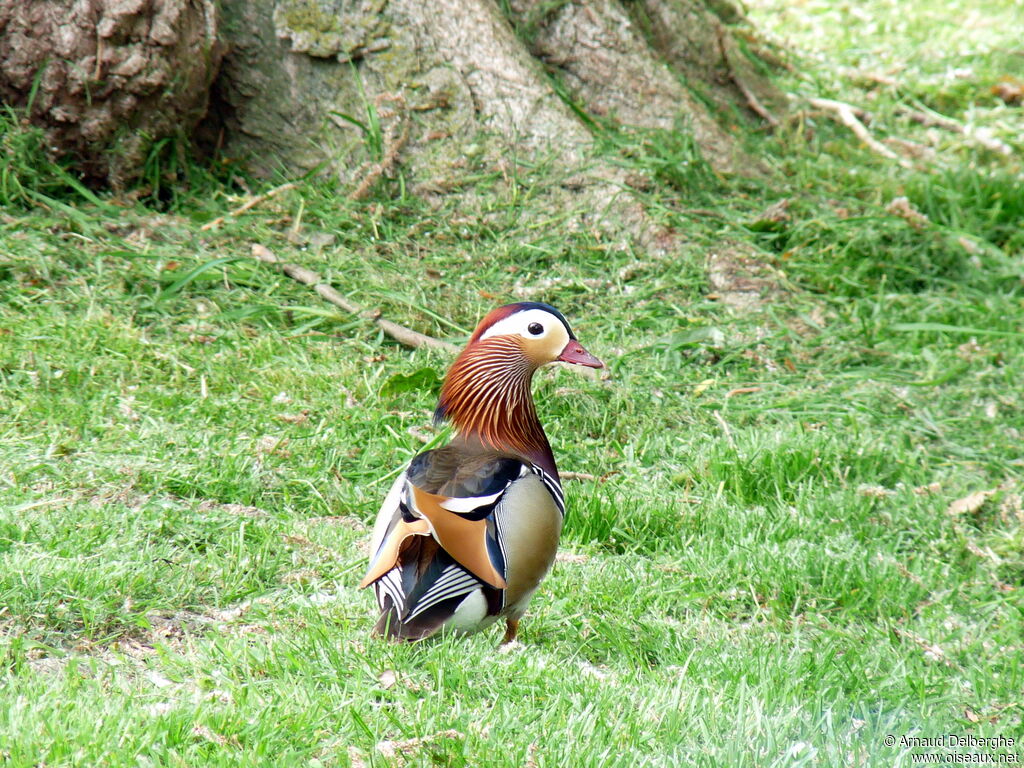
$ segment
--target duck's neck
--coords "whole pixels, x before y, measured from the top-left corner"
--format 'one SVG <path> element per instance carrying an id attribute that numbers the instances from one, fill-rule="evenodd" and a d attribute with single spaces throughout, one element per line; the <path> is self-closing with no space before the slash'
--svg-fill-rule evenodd
<path id="1" fill-rule="evenodd" d="M 557 470 L 551 449 L 543 429 L 537 417 L 531 391 L 531 382 L 535 368 L 514 341 L 496 338 L 468 346 L 454 362 L 445 379 L 435 419 L 450 419 L 462 440 L 479 443 L 486 448 L 523 457 L 558 478 Z"/>

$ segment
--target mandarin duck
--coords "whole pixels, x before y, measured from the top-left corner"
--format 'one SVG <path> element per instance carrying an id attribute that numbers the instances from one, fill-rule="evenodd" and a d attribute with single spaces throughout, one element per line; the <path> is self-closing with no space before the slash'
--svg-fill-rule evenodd
<path id="1" fill-rule="evenodd" d="M 543 365 L 557 361 L 594 368 L 604 365 L 578 342 L 564 317 L 554 307 L 534 301 L 499 306 L 483 319 L 446 374 L 434 419 L 451 422 L 456 432 L 448 446 L 419 453 L 397 478 L 378 513 L 370 544 L 371 562 L 360 588 L 373 585 L 381 613 L 373 633 L 400 640 L 421 640 L 444 628 L 465 632 L 478 632 L 502 618 L 507 622 L 503 644 L 513 641 L 529 601 L 553 563 L 564 516 L 564 498 L 552 450 L 536 413 L 531 391 L 532 375 Z"/>

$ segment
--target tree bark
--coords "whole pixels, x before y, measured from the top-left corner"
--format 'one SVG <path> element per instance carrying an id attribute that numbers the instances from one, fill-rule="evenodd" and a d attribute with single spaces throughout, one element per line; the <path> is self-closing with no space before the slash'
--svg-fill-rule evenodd
<path id="1" fill-rule="evenodd" d="M 50 154 L 70 160 L 87 180 L 121 186 L 140 176 L 146 157 L 157 140 L 180 134 L 187 144 L 188 133 L 206 111 L 208 92 L 224 48 L 218 36 L 216 0 L 0 0 L 0 102 L 23 111 L 31 121 L 43 127 Z"/>
<path id="2" fill-rule="evenodd" d="M 640 128 L 690 130 L 710 163 L 721 172 L 736 167 L 736 146 L 700 98 L 720 109 L 756 112 L 761 119 L 782 100 L 736 43 L 728 27 L 699 0 L 594 0 L 553 4 L 536 0 L 440 0 L 428 4 L 406 0 L 280 0 L 273 8 L 259 0 L 224 0 L 224 33 L 232 48 L 216 86 L 212 133 L 227 153 L 251 159 L 260 172 L 308 170 L 324 164 L 348 179 L 365 159 L 360 131 L 341 114 L 363 121 L 379 99 L 400 96 L 414 124 L 406 164 L 424 176 L 448 176 L 446 165 L 459 160 L 458 142 L 477 144 L 496 134 L 524 151 L 553 150 L 569 162 L 586 154 L 592 142 L 591 131 L 553 89 L 553 78 L 583 110 L 598 118 Z M 738 19 L 736 11 L 725 5 L 727 18 Z"/>
<path id="3" fill-rule="evenodd" d="M 153 143 L 190 127 L 206 107 L 210 80 L 209 111 L 197 130 L 199 143 L 264 175 L 294 176 L 314 170 L 336 174 L 360 200 L 400 173 L 414 193 L 429 198 L 456 192 L 471 197 L 475 178 L 487 173 L 519 178 L 524 166 L 546 165 L 546 173 L 533 175 L 547 209 L 573 211 L 571 226 L 598 226 L 659 242 L 627 188 L 636 181 L 620 168 L 595 158 L 595 129 L 685 133 L 718 173 L 747 167 L 719 116 L 771 120 L 777 96 L 731 31 L 740 14 L 725 0 L 276 0 L 39 0 L 0 0 L 0 96 L 46 127 L 54 151 L 77 157 L 86 177 L 119 185 L 138 176 Z"/>
<path id="4" fill-rule="evenodd" d="M 315 169 L 336 174 L 360 198 L 383 177 L 401 173 L 415 194 L 428 198 L 457 192 L 472 198 L 472 177 L 494 170 L 513 175 L 518 162 L 544 163 L 551 173 L 540 191 L 547 210 L 573 211 L 568 226 L 603 228 L 660 251 L 674 250 L 671 240 L 651 225 L 627 188 L 634 182 L 622 169 L 594 159 L 594 122 L 640 130 L 688 132 L 712 168 L 725 174 L 751 165 L 738 157 L 736 144 L 713 112 L 762 120 L 781 99 L 732 37 L 731 28 L 700 0 L 578 0 L 555 3 L 525 0 L 279 0 L 273 7 L 259 0 L 225 0 L 223 30 L 230 47 L 214 90 L 205 141 L 260 173 L 292 176 Z M 723 0 L 720 13 L 736 22 L 740 16 Z"/>

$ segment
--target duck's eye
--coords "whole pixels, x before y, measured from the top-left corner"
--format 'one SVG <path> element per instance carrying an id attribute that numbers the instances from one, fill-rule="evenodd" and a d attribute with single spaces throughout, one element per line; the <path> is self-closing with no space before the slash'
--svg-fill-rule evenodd
<path id="1" fill-rule="evenodd" d="M 537 322 L 529 323 L 527 330 L 531 335 L 538 336 L 542 334 L 544 330 L 543 325 Z"/>

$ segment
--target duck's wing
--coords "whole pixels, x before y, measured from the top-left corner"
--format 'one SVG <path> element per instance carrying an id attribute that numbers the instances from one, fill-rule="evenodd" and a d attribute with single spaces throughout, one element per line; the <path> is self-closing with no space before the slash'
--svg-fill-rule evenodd
<path id="1" fill-rule="evenodd" d="M 451 618 L 471 594 L 477 609 L 492 617 L 500 611 L 506 582 L 505 533 L 497 510 L 511 486 L 533 470 L 517 457 L 467 452 L 451 446 L 419 454 L 395 482 L 380 512 L 371 545 L 372 557 L 369 570 L 359 587 L 374 585 L 382 614 L 377 630 L 392 636 L 414 638 L 428 636 Z"/>

